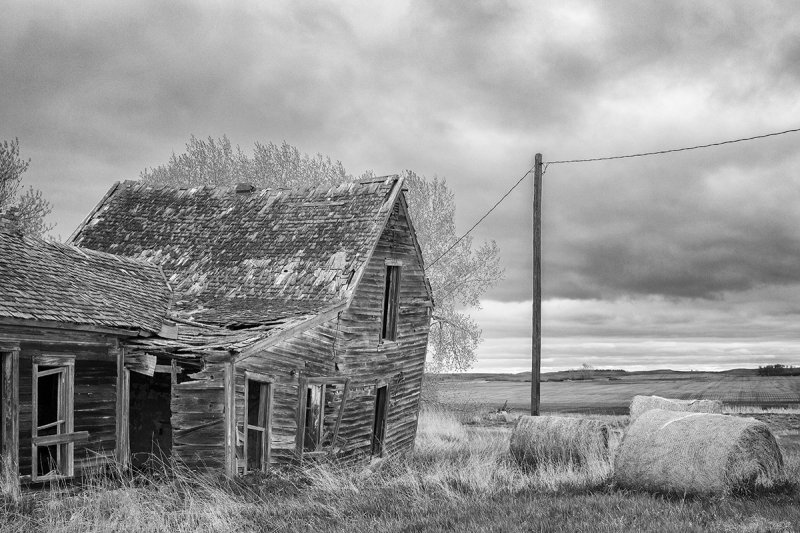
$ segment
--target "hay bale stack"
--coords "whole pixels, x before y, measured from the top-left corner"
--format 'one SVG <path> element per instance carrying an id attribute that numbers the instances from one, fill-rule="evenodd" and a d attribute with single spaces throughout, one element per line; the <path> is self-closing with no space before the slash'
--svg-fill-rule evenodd
<path id="1" fill-rule="evenodd" d="M 767 425 L 754 419 L 702 413 L 685 413 L 654 409 L 643 414 L 630 425 L 618 450 L 615 461 L 615 480 L 620 487 L 660 492 L 703 494 L 726 493 L 770 487 L 783 470 L 783 458 L 779 447 Z"/>
<path id="2" fill-rule="evenodd" d="M 637 395 L 633 399 L 630 405 L 630 418 L 632 422 L 643 413 L 652 409 L 661 409 L 669 411 L 688 412 L 695 412 L 721 414 L 723 411 L 723 403 L 718 400 L 689 400 L 669 399 L 656 396 L 641 396 Z"/>
<path id="3" fill-rule="evenodd" d="M 593 461 L 608 460 L 609 425 L 596 420 L 569 417 L 553 416 L 522 416 L 516 423 L 510 441 L 511 454 L 520 465 L 533 468 L 542 465 L 585 465 Z"/>

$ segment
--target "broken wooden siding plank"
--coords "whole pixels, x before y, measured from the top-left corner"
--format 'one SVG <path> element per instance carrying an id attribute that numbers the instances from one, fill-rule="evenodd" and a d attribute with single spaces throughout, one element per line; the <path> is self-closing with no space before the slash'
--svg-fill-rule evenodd
<path id="1" fill-rule="evenodd" d="M 130 371 L 139 373 L 151 377 L 154 375 L 157 365 L 157 357 L 148 353 L 137 351 L 131 351 L 125 355 L 125 367 Z"/>

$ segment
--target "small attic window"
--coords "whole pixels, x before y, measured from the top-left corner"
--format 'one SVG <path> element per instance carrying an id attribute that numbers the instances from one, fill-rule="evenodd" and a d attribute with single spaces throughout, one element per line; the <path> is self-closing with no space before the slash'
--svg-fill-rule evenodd
<path id="1" fill-rule="evenodd" d="M 400 265 L 390 264 L 386 264 L 386 277 L 383 302 L 381 340 L 388 340 L 392 341 L 396 340 L 397 334 L 397 322 L 399 303 Z"/>

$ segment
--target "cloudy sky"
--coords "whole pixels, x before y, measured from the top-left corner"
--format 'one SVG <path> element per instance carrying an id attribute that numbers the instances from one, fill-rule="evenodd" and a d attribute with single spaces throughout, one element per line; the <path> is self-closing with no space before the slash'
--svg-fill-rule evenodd
<path id="1" fill-rule="evenodd" d="M 350 173 L 393 174 L 405 169 L 446 178 L 457 196 L 457 224 L 463 232 L 530 167 L 537 151 L 548 161 L 634 153 L 710 143 L 800 127 L 800 12 L 794 2 L 708 1 L 574 1 L 264 2 L 49 2 L 6 0 L 0 30 L 0 139 L 19 138 L 23 156 L 32 160 L 25 181 L 41 190 L 54 206 L 55 233 L 65 239 L 115 180 L 136 179 L 142 169 L 164 163 L 174 151 L 180 153 L 190 136 L 227 136 L 248 151 L 254 142 L 285 141 L 309 153 L 323 153 L 341 161 Z M 595 163 L 550 165 L 544 178 L 543 241 L 543 370 L 592 365 L 605 368 L 724 368 L 800 362 L 800 133 L 678 154 Z M 475 370 L 518 371 L 530 368 L 531 182 L 526 180 L 475 232 L 476 242 L 494 238 L 500 245 L 507 278 L 487 294 L 481 311 L 475 314 L 485 338 Z"/>

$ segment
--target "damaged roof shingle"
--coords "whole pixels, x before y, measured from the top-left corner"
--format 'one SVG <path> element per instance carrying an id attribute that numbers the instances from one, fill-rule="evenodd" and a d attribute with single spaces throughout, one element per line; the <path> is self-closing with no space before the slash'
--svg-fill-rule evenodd
<path id="1" fill-rule="evenodd" d="M 146 262 L 19 235 L 0 232 L 0 317 L 64 322 L 68 323 L 142 330 L 158 334 L 168 308 L 171 294 L 163 274 L 157 266 Z"/>
<path id="2" fill-rule="evenodd" d="M 256 324 L 282 317 L 314 314 L 347 300 L 378 239 L 402 186 L 398 176 L 343 184 L 339 186 L 284 190 L 258 190 L 244 193 L 207 187 L 184 189 L 155 186 L 129 181 L 116 185 L 73 237 L 73 243 L 84 247 L 146 260 L 161 267 L 174 291 L 174 312 L 176 317 L 212 324 L 229 325 Z"/>

